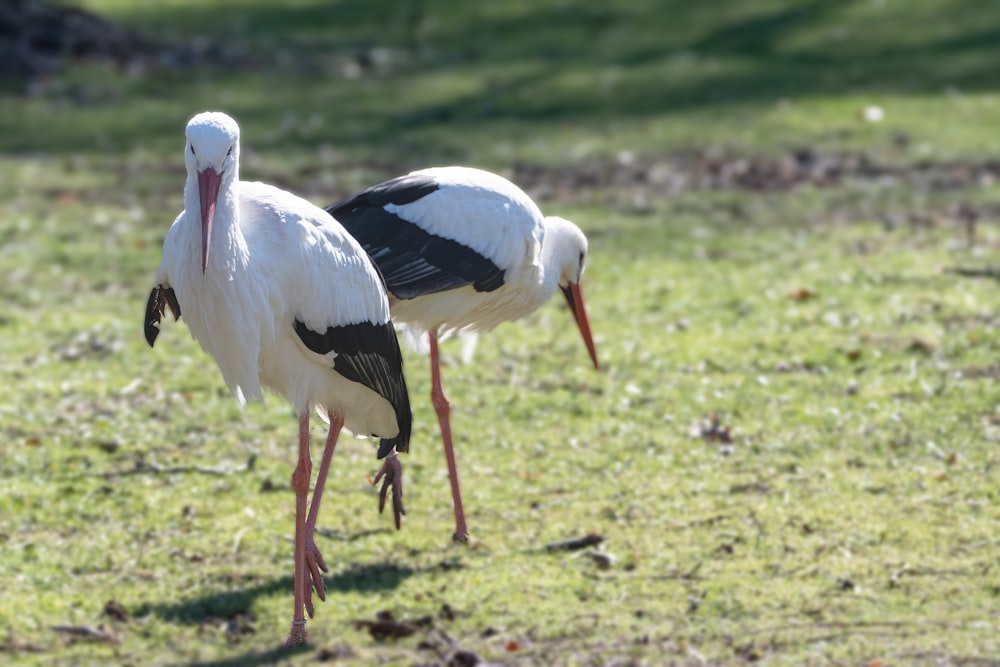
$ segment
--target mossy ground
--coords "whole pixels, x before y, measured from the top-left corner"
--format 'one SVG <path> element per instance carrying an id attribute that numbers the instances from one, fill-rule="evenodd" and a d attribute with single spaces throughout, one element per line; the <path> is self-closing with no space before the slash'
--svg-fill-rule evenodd
<path id="1" fill-rule="evenodd" d="M 405 352 L 416 425 L 406 469 L 408 518 L 398 534 L 376 510 L 371 444 L 344 439 L 327 483 L 319 545 L 332 569 L 305 648 L 279 653 L 290 615 L 295 419 L 282 398 L 239 411 L 214 367 L 180 325 L 167 325 L 153 351 L 141 339 L 141 320 L 163 236 L 181 206 L 183 124 L 196 110 L 225 108 L 243 124 L 244 177 L 278 182 L 321 204 L 408 168 L 457 162 L 504 170 L 526 165 L 577 173 L 637 157 L 654 162 L 715 147 L 745 160 L 804 147 L 834 156 L 863 150 L 888 165 L 979 164 L 997 155 L 997 9 L 989 2 L 609 2 L 591 9 L 565 2 L 448 3 L 444 2 L 146 3 L 95 1 L 87 4 L 127 24 L 184 39 L 201 34 L 241 53 L 240 67 L 81 64 L 0 99 L 0 296 L 0 580 L 3 659 L 18 664 L 304 664 L 335 657 L 348 664 L 439 664 L 461 649 L 507 664 L 995 664 L 1000 651 L 1000 554 L 997 284 L 945 270 L 995 265 L 997 187 L 988 179 L 966 179 L 945 189 L 910 179 L 846 178 L 832 186 L 800 185 L 773 191 L 660 189 L 648 182 L 587 181 L 539 191 L 543 210 L 575 219 L 592 240 L 584 288 L 604 370 L 594 373 L 566 310 L 559 303 L 482 336 L 473 362 L 461 364 L 459 343 L 446 343 L 444 371 L 474 547 L 453 545 L 450 499 L 424 355 Z M 379 642 L 351 623 L 383 610 L 409 620 L 432 617 L 409 638 Z M 605 535 L 610 568 L 588 552 L 547 552 L 544 545 L 591 533 Z M 51 627 L 102 625 L 121 643 L 73 640 Z M 974 244 L 955 212 L 962 204 L 980 213 Z M 858 116 L 870 104 L 885 109 L 884 121 L 870 124 Z M 101 615 L 109 599 L 124 606 L 127 622 Z"/>

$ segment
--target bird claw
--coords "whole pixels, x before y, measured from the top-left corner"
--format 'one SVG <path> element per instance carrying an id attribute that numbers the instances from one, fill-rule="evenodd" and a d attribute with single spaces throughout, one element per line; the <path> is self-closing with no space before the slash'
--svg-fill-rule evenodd
<path id="1" fill-rule="evenodd" d="M 307 569 L 312 585 L 307 587 L 304 601 L 305 609 L 310 619 L 314 617 L 314 607 L 312 599 L 312 592 L 314 588 L 319 599 L 325 602 L 325 588 L 322 573 L 328 573 L 328 568 L 322 555 L 315 543 L 311 533 L 306 537 L 305 556 Z"/>
<path id="2" fill-rule="evenodd" d="M 374 486 L 381 478 L 383 482 L 379 494 L 379 513 L 383 513 L 389 489 L 392 488 L 392 505 L 395 525 L 398 531 L 401 527 L 401 516 L 406 514 L 403 504 L 403 480 L 401 463 L 396 452 L 392 451 L 386 458 L 382 468 L 376 475 L 372 482 Z"/>

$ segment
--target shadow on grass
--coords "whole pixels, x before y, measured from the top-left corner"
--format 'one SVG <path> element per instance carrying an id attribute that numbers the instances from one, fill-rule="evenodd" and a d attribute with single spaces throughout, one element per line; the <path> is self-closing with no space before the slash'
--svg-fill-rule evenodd
<path id="1" fill-rule="evenodd" d="M 234 657 L 208 661 L 199 661 L 188 663 L 178 663 L 187 667 L 252 667 L 277 664 L 295 656 L 313 651 L 315 649 L 307 643 L 287 648 L 279 646 L 265 651 L 255 649 Z"/>
<path id="2" fill-rule="evenodd" d="M 134 613 L 137 617 L 152 615 L 166 621 L 181 624 L 197 624 L 220 618 L 226 619 L 251 612 L 256 598 L 287 593 L 291 602 L 293 589 L 293 577 L 287 576 L 262 582 L 251 586 L 228 591 L 210 592 L 165 604 L 155 604 L 147 603 L 137 608 Z M 407 578 L 416 572 L 412 568 L 394 563 L 372 563 L 355 565 L 343 571 L 324 577 L 325 586 L 328 599 L 339 592 L 375 592 L 395 589 Z"/>
<path id="3" fill-rule="evenodd" d="M 209 62 L 160 76 L 114 76 L 71 86 L 62 103 L 74 111 L 72 123 L 46 118 L 44 127 L 29 133 L 30 117 L 0 122 L 0 151 L 99 150 L 106 153 L 132 149 L 140 140 L 150 148 L 174 150 L 184 121 L 201 106 L 224 107 L 257 131 L 249 133 L 256 148 L 314 148 L 322 142 L 398 153 L 400 138 L 425 128 L 447 126 L 452 133 L 473 132 L 499 121 L 528 124 L 599 123 L 608 118 L 628 118 L 859 92 L 939 93 L 947 88 L 972 92 L 1000 88 L 1000 71 L 997 67 L 1000 8 L 988 2 L 970 0 L 959 7 L 942 0 L 880 5 L 832 0 L 691 3 L 680 0 L 632 0 L 591 7 L 551 0 L 503 3 L 504 11 L 491 10 L 488 3 L 444 3 L 422 0 L 400 3 L 343 0 L 339 2 L 304 2 L 292 7 L 262 2 L 248 3 L 235 12 L 229 3 L 140 3 L 116 17 L 149 30 L 154 25 L 185 34 L 217 26 L 207 38 L 249 50 L 276 50 L 281 57 L 261 58 L 245 68 L 213 67 Z M 294 112 L 299 120 L 311 116 L 345 119 L 308 132 L 275 132 L 276 121 Z M 341 72 L 337 63 L 370 58 L 371 48 L 396 54 L 385 68 L 366 64 L 352 79 Z M 452 87 L 432 96 L 408 95 L 415 86 L 444 86 L 447 79 Z M 89 87 L 105 92 L 89 103 L 77 102 L 72 95 Z M 149 100 L 178 100 L 167 104 L 148 104 Z"/>

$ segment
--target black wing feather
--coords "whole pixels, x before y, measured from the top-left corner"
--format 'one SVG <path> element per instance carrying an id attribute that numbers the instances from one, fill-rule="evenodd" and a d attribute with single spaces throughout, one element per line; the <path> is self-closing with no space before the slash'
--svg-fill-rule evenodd
<path id="1" fill-rule="evenodd" d="M 378 454 L 380 459 L 387 455 L 394 446 L 398 452 L 408 452 L 412 418 L 408 393 L 402 369 L 402 356 L 394 328 L 391 323 L 377 324 L 368 322 L 332 327 L 321 333 L 312 330 L 299 320 L 294 321 L 295 331 L 308 349 L 319 354 L 326 354 L 332 351 L 336 352 L 333 369 L 348 380 L 362 384 L 382 396 L 393 406 L 399 428 L 399 434 L 393 438 L 382 438 Z"/>
<path id="2" fill-rule="evenodd" d="M 477 291 L 489 292 L 504 285 L 504 270 L 474 250 L 456 241 L 429 233 L 413 223 L 385 210 L 387 204 L 404 205 L 413 202 L 439 189 L 437 183 L 431 178 L 421 175 L 407 175 L 384 182 L 326 208 L 349 233 L 357 239 L 380 268 L 390 292 L 397 298 L 406 299 L 472 285 Z"/>
<path id="3" fill-rule="evenodd" d="M 144 328 L 144 332 L 147 343 L 152 347 L 159 333 L 161 319 L 168 306 L 176 321 L 181 315 L 180 307 L 173 289 L 159 285 L 153 288 L 147 301 Z"/>

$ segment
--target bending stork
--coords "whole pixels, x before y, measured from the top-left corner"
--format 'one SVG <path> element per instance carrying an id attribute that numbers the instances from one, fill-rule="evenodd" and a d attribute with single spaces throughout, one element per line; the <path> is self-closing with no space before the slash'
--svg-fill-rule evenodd
<path id="1" fill-rule="evenodd" d="M 442 389 L 438 348 L 439 336 L 451 330 L 487 330 L 504 321 L 519 319 L 539 308 L 560 288 L 579 328 L 595 369 L 599 365 L 580 286 L 588 249 L 586 237 L 576 225 L 560 217 L 544 217 L 536 204 L 517 186 L 497 174 L 466 167 L 428 168 L 380 183 L 326 208 L 361 244 L 379 266 L 388 288 L 393 319 L 429 336 L 432 379 L 431 397 L 438 417 L 449 472 L 456 525 L 454 539 L 462 542 L 469 538 L 459 486 L 450 425 L 450 405 Z"/>

